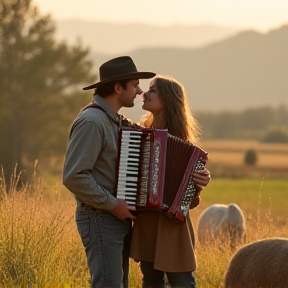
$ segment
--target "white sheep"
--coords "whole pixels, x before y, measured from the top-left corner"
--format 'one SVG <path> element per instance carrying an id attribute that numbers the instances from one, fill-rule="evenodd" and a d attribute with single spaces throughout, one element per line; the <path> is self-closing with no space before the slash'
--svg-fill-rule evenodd
<path id="1" fill-rule="evenodd" d="M 233 203 L 228 205 L 220 204 L 215 204 L 210 206 L 203 211 L 199 217 L 197 233 L 198 235 L 198 240 L 200 244 L 204 245 L 214 240 L 219 241 L 222 243 L 230 243 L 231 249 L 235 250 L 237 246 L 245 241 L 246 231 L 245 218 L 239 206 Z"/>
<path id="2" fill-rule="evenodd" d="M 288 287 L 288 261 L 287 263 L 288 255 L 288 238 L 268 238 L 270 239 L 259 240 L 242 247 L 235 253 L 230 262 L 224 278 L 224 288 L 259 288 L 257 287 L 266 288 L 284 288 Z"/>

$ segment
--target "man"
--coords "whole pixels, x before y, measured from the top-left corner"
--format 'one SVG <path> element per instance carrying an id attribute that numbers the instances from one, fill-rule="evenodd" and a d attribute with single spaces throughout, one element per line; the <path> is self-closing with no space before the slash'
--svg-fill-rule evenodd
<path id="1" fill-rule="evenodd" d="M 91 104 L 83 108 L 73 123 L 70 134 L 70 139 L 63 170 L 63 183 L 75 196 L 77 205 L 75 217 L 78 230 L 84 246 L 91 275 L 91 288 L 119 288 L 128 284 L 128 273 L 124 278 L 122 266 L 127 270 L 129 265 L 127 250 L 124 257 L 125 240 L 129 237 L 131 222 L 135 218 L 128 208 L 126 202 L 115 198 L 116 184 L 116 168 L 118 131 L 121 124 L 121 118 L 117 111 L 123 107 L 133 107 L 136 95 L 143 92 L 139 86 L 139 79 L 146 79 L 154 77 L 156 73 L 148 72 L 138 72 L 133 60 L 128 56 L 121 56 L 108 61 L 101 65 L 99 71 L 100 81 L 82 90 L 95 89 L 94 99 Z"/>

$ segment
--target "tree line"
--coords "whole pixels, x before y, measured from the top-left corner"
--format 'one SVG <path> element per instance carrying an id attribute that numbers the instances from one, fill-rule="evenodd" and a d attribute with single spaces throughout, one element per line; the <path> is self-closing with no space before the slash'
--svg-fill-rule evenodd
<path id="1" fill-rule="evenodd" d="M 207 112 L 203 111 L 196 113 L 199 122 L 203 128 L 203 140 L 212 139 L 247 139 L 273 143 L 288 143 L 288 107 L 281 105 L 278 107 L 266 107 L 248 108 L 242 111 Z"/>
<path id="2" fill-rule="evenodd" d="M 31 0 L 7 0 L 1 2 L 0 7 L 0 135 L 0 164 L 3 168 L 8 180 L 14 171 L 16 163 L 19 170 L 33 168 L 35 159 L 47 160 L 53 158 L 63 158 L 68 142 L 69 128 L 75 116 L 81 108 L 91 101 L 91 92 L 80 92 L 87 83 L 95 82 L 97 76 L 93 71 L 93 62 L 89 49 L 78 42 L 73 45 L 68 45 L 64 42 L 55 42 L 55 26 L 49 15 L 41 15 Z M 272 108 L 266 107 L 257 109 L 248 109 L 241 113 L 231 112 L 212 113 L 204 112 L 197 113 L 197 117 L 204 130 L 204 139 L 215 138 L 243 138 L 260 139 L 270 128 L 287 129 L 288 124 L 287 107 Z"/>

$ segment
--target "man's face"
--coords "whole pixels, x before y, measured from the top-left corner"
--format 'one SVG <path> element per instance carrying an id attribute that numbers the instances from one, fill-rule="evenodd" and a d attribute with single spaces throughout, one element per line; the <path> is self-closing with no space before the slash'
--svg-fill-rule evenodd
<path id="1" fill-rule="evenodd" d="M 132 80 L 127 82 L 127 86 L 126 89 L 123 88 L 122 92 L 119 97 L 119 101 L 120 101 L 123 107 L 133 107 L 134 105 L 134 101 L 137 95 L 139 95 L 143 93 L 142 89 L 139 86 L 139 81 L 137 78 L 136 80 Z"/>

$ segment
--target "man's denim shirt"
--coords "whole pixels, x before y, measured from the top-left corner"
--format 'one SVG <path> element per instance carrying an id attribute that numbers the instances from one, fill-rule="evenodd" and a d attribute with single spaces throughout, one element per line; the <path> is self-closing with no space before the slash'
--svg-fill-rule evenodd
<path id="1" fill-rule="evenodd" d="M 116 189 L 116 175 L 117 141 L 119 128 L 108 116 L 103 110 L 99 108 L 91 107 L 80 112 L 74 121 L 72 126 L 72 130 L 63 170 L 63 183 L 75 196 L 77 205 L 84 203 L 93 207 L 108 210 L 112 210 L 118 206 L 116 197 L 114 197 Z M 114 111 L 110 107 L 103 98 L 96 96 L 93 101 L 104 108 L 109 114 L 113 120 L 119 123 L 119 115 Z"/>

